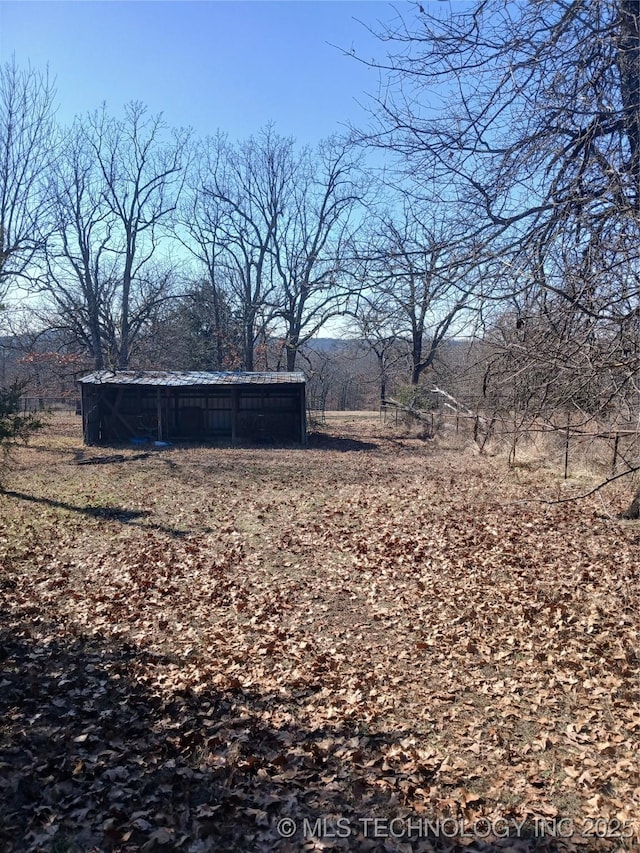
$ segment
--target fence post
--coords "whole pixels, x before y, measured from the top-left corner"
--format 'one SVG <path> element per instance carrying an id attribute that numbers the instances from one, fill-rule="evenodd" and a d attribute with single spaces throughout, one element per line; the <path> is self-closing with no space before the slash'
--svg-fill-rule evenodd
<path id="1" fill-rule="evenodd" d="M 619 432 L 616 432 L 615 436 L 613 457 L 612 464 L 612 469 L 611 471 L 612 475 L 615 474 L 617 459 L 620 435 Z"/>
<path id="2" fill-rule="evenodd" d="M 570 444 L 570 430 L 571 414 L 567 412 L 567 420 L 565 442 L 564 470 L 564 479 L 567 480 L 568 478 L 569 444 Z"/>
<path id="3" fill-rule="evenodd" d="M 517 430 L 517 411 L 514 405 L 513 420 L 513 431 L 512 446 L 510 454 L 510 460 L 509 464 L 515 467 L 516 454 L 516 450 L 518 437 Z"/>

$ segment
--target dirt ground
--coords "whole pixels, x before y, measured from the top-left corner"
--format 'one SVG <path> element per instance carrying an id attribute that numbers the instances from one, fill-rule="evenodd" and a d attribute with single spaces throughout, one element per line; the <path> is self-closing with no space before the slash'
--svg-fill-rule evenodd
<path id="1" fill-rule="evenodd" d="M 586 485 L 562 480 L 543 466 L 509 468 L 501 457 L 482 456 L 465 440 L 425 441 L 360 413 L 330 417 L 311 434 L 309 448 L 91 448 L 82 446 L 80 418 L 60 415 L 16 455 L 0 496 L 0 849 L 6 851 L 230 851 L 637 850 L 640 830 L 640 526 L 615 518 L 629 500 L 622 483 L 579 502 L 549 503 Z"/>

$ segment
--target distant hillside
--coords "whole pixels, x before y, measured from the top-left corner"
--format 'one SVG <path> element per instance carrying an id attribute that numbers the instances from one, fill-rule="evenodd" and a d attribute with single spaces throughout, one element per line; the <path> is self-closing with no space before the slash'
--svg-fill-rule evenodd
<path id="1" fill-rule="evenodd" d="M 357 338 L 317 338 L 309 341 L 305 344 L 305 348 L 312 351 L 322 353 L 329 353 L 360 344 L 364 345 L 364 341 Z M 442 349 L 447 348 L 455 348 L 469 345 L 469 339 L 451 339 L 441 344 Z"/>
<path id="2" fill-rule="evenodd" d="M 309 341 L 305 344 L 305 349 L 321 353 L 329 353 L 343 348 L 358 342 L 356 339 L 321 338 L 320 338 L 316 338 Z"/>

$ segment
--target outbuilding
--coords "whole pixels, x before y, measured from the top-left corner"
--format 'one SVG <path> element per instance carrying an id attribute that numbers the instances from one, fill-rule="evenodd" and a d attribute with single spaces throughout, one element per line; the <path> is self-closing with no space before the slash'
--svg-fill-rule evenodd
<path id="1" fill-rule="evenodd" d="M 105 444 L 129 441 L 206 441 L 240 443 L 306 444 L 305 378 L 302 373 L 294 372 L 110 371 L 102 370 L 80 378 L 84 440 L 86 444 Z"/>

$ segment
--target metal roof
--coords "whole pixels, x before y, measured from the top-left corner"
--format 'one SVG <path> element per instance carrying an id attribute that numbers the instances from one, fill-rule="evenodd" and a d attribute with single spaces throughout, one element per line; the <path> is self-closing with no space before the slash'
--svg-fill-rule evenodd
<path id="1" fill-rule="evenodd" d="M 304 383 L 306 378 L 302 372 L 281 372 L 265 371 L 261 372 L 183 371 L 117 371 L 101 370 L 88 375 L 78 380 L 82 384 L 107 385 L 135 385 L 172 387 L 193 386 L 242 385 L 258 385 Z"/>

